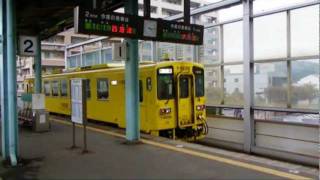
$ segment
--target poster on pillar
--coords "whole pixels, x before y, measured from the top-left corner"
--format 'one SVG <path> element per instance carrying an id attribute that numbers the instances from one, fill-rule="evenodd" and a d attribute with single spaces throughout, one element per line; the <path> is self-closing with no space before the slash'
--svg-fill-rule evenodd
<path id="1" fill-rule="evenodd" d="M 36 55 L 36 51 L 39 46 L 38 45 L 37 37 L 35 36 L 26 36 L 23 35 L 19 36 L 19 55 L 22 56 L 34 56 Z"/>

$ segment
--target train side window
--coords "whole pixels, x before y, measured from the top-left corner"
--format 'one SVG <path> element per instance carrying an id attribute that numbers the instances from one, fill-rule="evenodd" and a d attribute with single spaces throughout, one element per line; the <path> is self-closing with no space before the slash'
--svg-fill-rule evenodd
<path id="1" fill-rule="evenodd" d="M 91 93 L 90 84 L 90 80 L 88 79 L 84 82 L 86 82 L 86 95 L 88 99 L 91 97 Z"/>
<path id="2" fill-rule="evenodd" d="M 50 82 L 46 81 L 44 81 L 44 93 L 46 96 L 50 96 Z"/>
<path id="3" fill-rule="evenodd" d="M 142 80 L 139 80 L 139 101 L 142 102 L 143 102 L 143 84 Z"/>
<path id="4" fill-rule="evenodd" d="M 60 91 L 60 95 L 63 96 L 67 96 L 67 80 L 61 80 Z"/>
<path id="5" fill-rule="evenodd" d="M 103 99 L 108 99 L 109 95 L 109 88 L 108 79 L 98 79 L 97 82 L 97 98 L 100 99 L 105 100 Z"/>
<path id="6" fill-rule="evenodd" d="M 59 91 L 59 85 L 58 81 L 52 81 L 52 96 L 58 96 L 59 94 L 58 95 Z"/>

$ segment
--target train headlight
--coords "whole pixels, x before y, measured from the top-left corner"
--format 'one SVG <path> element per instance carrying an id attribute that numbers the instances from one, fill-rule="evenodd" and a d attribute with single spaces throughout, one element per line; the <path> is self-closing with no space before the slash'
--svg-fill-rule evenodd
<path id="1" fill-rule="evenodd" d="M 199 112 L 200 111 L 205 110 L 206 106 L 204 105 L 197 105 L 196 108 Z"/>
<path id="2" fill-rule="evenodd" d="M 170 114 L 171 112 L 171 108 L 164 108 L 160 109 L 160 115 Z"/>

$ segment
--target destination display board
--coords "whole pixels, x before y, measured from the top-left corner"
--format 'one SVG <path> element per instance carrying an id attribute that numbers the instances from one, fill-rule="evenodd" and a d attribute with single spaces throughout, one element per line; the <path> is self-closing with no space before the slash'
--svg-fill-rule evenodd
<path id="1" fill-rule="evenodd" d="M 79 33 L 95 35 L 119 37 L 158 41 L 165 42 L 179 43 L 201 45 L 203 44 L 203 35 L 204 27 L 200 25 L 193 24 L 189 24 L 181 22 L 169 21 L 161 19 L 147 18 L 139 16 L 136 16 L 119 13 L 94 10 L 83 9 L 77 6 L 74 11 L 74 24 L 75 32 Z"/>
<path id="2" fill-rule="evenodd" d="M 160 41 L 169 42 L 180 43 L 189 44 L 202 45 L 203 43 L 203 35 L 204 27 L 200 25 L 192 24 L 188 24 L 181 22 L 177 22 L 164 20 L 160 20 L 158 31 L 158 34 Z"/>

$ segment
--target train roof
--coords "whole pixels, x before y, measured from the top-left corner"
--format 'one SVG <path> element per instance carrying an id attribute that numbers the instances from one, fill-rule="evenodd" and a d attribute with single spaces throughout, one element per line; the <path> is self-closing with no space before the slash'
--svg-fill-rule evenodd
<path id="1" fill-rule="evenodd" d="M 84 73 L 101 72 L 107 70 L 105 69 L 114 70 L 123 70 L 125 66 L 125 64 L 123 63 L 110 63 L 108 64 L 103 64 L 91 66 L 87 66 L 79 68 L 75 68 L 62 71 L 64 72 L 59 72 L 51 74 L 44 74 L 43 77 L 51 77 L 63 75 L 72 74 L 79 74 Z M 192 64 L 197 66 L 200 67 L 204 67 L 201 64 L 187 61 L 168 61 L 156 62 L 147 61 L 143 62 L 140 62 L 139 64 L 139 68 L 155 67 L 156 66 L 162 67 L 167 66 L 179 64 L 184 65 L 182 64 L 188 65 Z M 33 78 L 28 78 L 31 79 Z"/>

